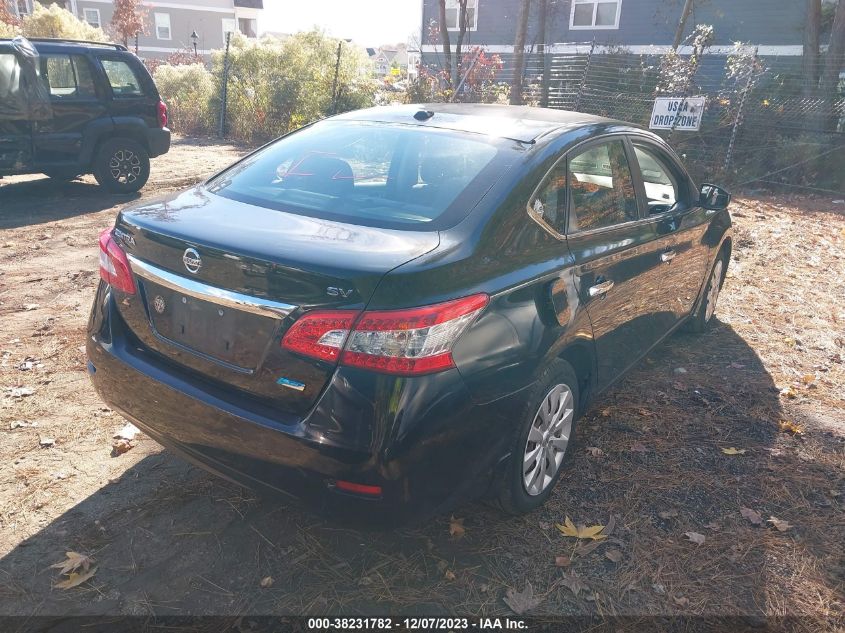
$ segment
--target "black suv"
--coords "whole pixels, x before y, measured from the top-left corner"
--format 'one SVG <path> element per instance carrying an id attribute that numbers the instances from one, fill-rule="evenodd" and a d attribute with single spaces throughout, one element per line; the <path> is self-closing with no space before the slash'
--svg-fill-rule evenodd
<path id="1" fill-rule="evenodd" d="M 150 158 L 167 153 L 170 145 L 170 131 L 167 127 L 167 110 L 149 73 L 139 59 L 122 46 L 95 42 L 16 38 L 0 40 L 0 176 L 41 172 L 54 179 L 71 180 L 82 174 L 92 173 L 100 185 L 113 192 L 132 193 L 143 187 L 149 176 Z"/>

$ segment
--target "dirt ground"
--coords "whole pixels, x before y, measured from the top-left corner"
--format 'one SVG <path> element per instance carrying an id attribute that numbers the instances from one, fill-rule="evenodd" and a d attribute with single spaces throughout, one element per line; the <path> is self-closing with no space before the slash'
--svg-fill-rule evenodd
<path id="1" fill-rule="evenodd" d="M 86 318 L 97 280 L 97 234 L 130 199 L 102 193 L 89 178 L 63 185 L 35 176 L 0 180 L 0 599 L 0 615 L 93 614 L 178 615 L 209 614 L 413 614 L 512 615 L 505 599 L 509 591 L 533 591 L 531 615 L 648 616 L 746 616 L 752 626 L 783 615 L 790 630 L 825 631 L 845 626 L 845 203 L 795 196 L 740 198 L 731 206 L 736 227 L 734 253 L 714 326 L 706 335 L 673 335 L 595 405 L 581 421 L 574 457 L 549 505 L 530 516 L 512 519 L 478 502 L 448 516 L 388 533 L 358 532 L 251 494 L 183 463 L 142 435 L 124 455 L 112 456 L 113 435 L 124 422 L 99 401 L 87 379 L 83 349 Z M 166 157 L 155 160 L 144 198 L 188 185 L 232 161 L 241 151 L 236 147 L 181 140 Z M 64 559 L 66 550 L 90 554 L 98 570 L 89 581 L 66 591 L 53 586 L 63 578 L 51 565 Z M 554 527 L 568 516 L 577 524 L 607 526 L 608 538 L 596 542 L 567 537 Z M 619 620 L 614 631 L 637 630 L 639 619 Z M 690 620 L 684 630 L 694 630 L 704 620 Z"/>

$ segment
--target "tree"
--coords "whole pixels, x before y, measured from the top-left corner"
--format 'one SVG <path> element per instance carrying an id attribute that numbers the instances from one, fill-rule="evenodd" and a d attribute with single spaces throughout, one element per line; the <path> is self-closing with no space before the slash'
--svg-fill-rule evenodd
<path id="1" fill-rule="evenodd" d="M 21 29 L 24 36 L 31 37 L 42 37 L 76 39 L 96 41 L 108 41 L 108 37 L 101 29 L 93 27 L 87 23 L 79 19 L 70 12 L 56 5 L 47 8 L 36 2 L 32 13 L 21 20 Z"/>
<path id="2" fill-rule="evenodd" d="M 148 13 L 148 9 L 143 5 L 141 0 L 114 0 L 114 12 L 110 24 L 116 36 L 120 39 L 124 46 L 128 46 L 129 39 L 134 38 L 136 34 L 144 34 L 147 32 L 146 27 L 146 20 Z"/>
<path id="3" fill-rule="evenodd" d="M 452 56 L 451 44 L 447 21 L 447 13 L 446 0 L 438 0 L 439 16 L 439 33 L 445 61 L 446 78 L 449 86 L 452 90 L 456 90 L 461 81 L 463 61 L 463 47 L 467 31 L 468 0 L 456 0 L 457 6 L 458 35 L 455 46 L 455 54 Z"/>
<path id="4" fill-rule="evenodd" d="M 672 48 L 673 50 L 677 50 L 682 40 L 687 21 L 692 11 L 693 5 L 693 0 L 685 0 L 685 2 L 674 38 Z"/>
<path id="5" fill-rule="evenodd" d="M 525 44 L 527 32 L 527 27 L 530 10 L 530 0 L 521 0 L 517 21 L 517 26 L 515 35 L 514 46 L 515 57 L 514 62 L 514 73 L 511 90 L 510 101 L 511 105 L 522 105 L 522 88 L 525 63 Z"/>
<path id="6" fill-rule="evenodd" d="M 822 95 L 833 102 L 836 96 L 839 80 L 839 74 L 845 60 L 845 0 L 839 0 L 835 13 L 827 52 L 825 56 L 825 63 L 821 75 L 819 85 Z"/>
<path id="7" fill-rule="evenodd" d="M 803 42 L 803 90 L 805 98 L 810 98 L 815 94 L 818 84 L 819 58 L 819 47 L 820 41 L 819 37 L 821 17 L 821 0 L 806 0 L 806 17 Z"/>

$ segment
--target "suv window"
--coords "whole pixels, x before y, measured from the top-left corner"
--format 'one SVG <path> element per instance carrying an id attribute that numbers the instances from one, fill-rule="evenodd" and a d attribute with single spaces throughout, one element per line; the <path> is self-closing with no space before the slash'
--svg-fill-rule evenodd
<path id="1" fill-rule="evenodd" d="M 634 149 L 643 180 L 650 213 L 660 213 L 670 210 L 680 198 L 678 185 L 675 177 L 665 161 L 655 149 L 635 142 Z"/>
<path id="2" fill-rule="evenodd" d="M 51 98 L 58 100 L 82 98 L 92 98 L 96 96 L 94 82 L 89 63 L 83 56 L 55 55 L 43 55 L 41 61 L 42 74 L 48 86 Z"/>
<path id="3" fill-rule="evenodd" d="M 623 140 L 614 140 L 593 146 L 580 153 L 570 157 L 568 168 L 568 182 L 570 194 L 569 232 L 592 230 L 638 219 L 638 205 L 630 169 Z"/>
<path id="4" fill-rule="evenodd" d="M 118 98 L 143 96 L 141 84 L 135 72 L 126 61 L 111 59 L 101 59 L 102 65 L 111 86 L 114 96 Z"/>

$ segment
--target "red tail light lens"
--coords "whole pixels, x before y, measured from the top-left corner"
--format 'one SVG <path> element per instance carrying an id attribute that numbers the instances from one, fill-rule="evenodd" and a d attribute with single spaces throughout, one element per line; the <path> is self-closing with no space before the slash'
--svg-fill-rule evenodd
<path id="1" fill-rule="evenodd" d="M 163 128 L 167 126 L 168 120 L 168 113 L 166 104 L 160 100 L 157 105 L 157 113 L 159 125 Z"/>
<path id="2" fill-rule="evenodd" d="M 99 235 L 99 268 L 101 278 L 114 288 L 129 294 L 135 294 L 136 289 L 133 276 L 125 253 L 114 240 L 111 229 L 107 229 Z"/>
<path id="3" fill-rule="evenodd" d="M 382 488 L 379 486 L 360 484 L 343 480 L 336 480 L 334 483 L 335 487 L 339 490 L 350 493 L 376 497 L 382 495 Z"/>
<path id="4" fill-rule="evenodd" d="M 455 342 L 486 306 L 489 300 L 487 294 L 480 294 L 452 301 L 411 309 L 383 311 L 368 311 L 360 314 L 348 311 L 323 311 L 306 314 L 293 325 L 282 341 L 282 347 L 313 357 L 331 361 L 339 359 L 341 364 L 397 375 L 420 375 L 444 370 L 454 366 L 451 350 Z"/>

